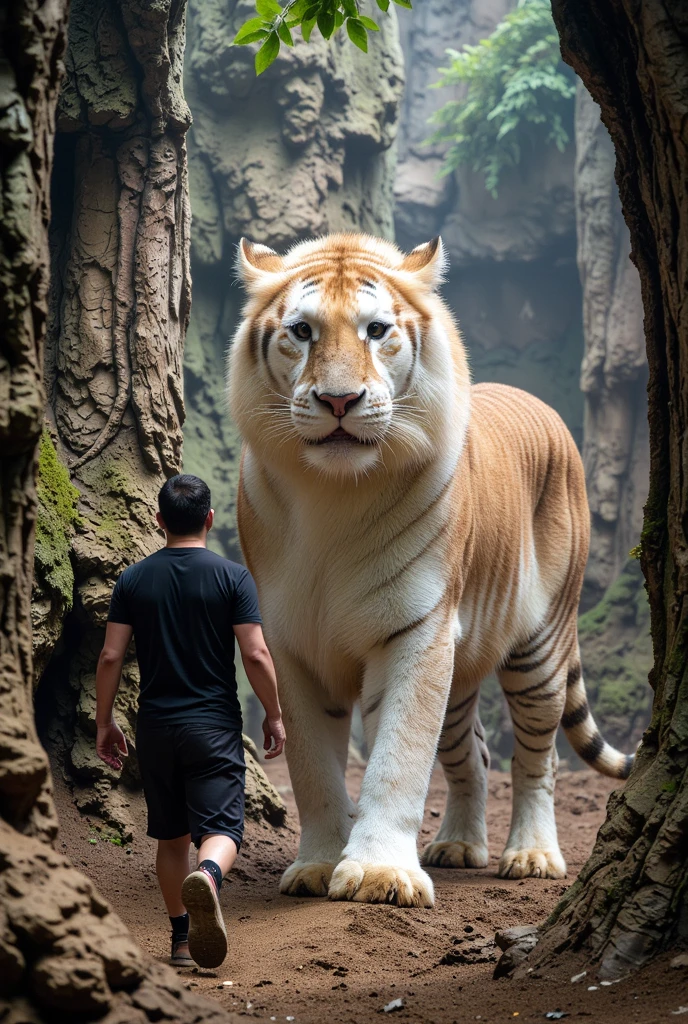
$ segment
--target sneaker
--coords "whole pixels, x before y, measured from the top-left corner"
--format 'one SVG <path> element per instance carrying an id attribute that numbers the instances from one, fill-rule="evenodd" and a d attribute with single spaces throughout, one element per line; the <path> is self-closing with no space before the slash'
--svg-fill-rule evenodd
<path id="1" fill-rule="evenodd" d="M 182 885 L 182 900 L 189 915 L 189 934 L 188 938 L 190 955 L 197 964 L 204 968 L 214 968 L 222 965 L 227 953 L 227 935 L 218 898 L 218 892 L 214 879 L 205 870 L 196 870 L 187 876 Z"/>
<path id="2" fill-rule="evenodd" d="M 190 955 L 188 941 L 187 939 L 177 940 L 176 942 L 173 938 L 171 950 L 170 965 L 177 968 L 186 968 L 195 966 L 195 962 Z"/>

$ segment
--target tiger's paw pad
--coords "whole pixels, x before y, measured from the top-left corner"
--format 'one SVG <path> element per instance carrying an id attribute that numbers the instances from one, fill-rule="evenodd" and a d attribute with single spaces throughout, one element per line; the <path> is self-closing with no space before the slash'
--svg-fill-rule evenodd
<path id="1" fill-rule="evenodd" d="M 460 841 L 433 841 L 425 848 L 421 856 L 421 863 L 427 867 L 431 866 L 446 868 L 485 868 L 488 864 L 488 851 L 486 846 Z"/>
<path id="2" fill-rule="evenodd" d="M 338 863 L 331 878 L 328 896 L 334 900 L 352 900 L 358 902 L 391 904 L 402 907 L 432 907 L 434 903 L 434 893 L 432 881 L 424 871 L 397 867 L 389 865 L 367 864 L 349 860 Z"/>
<path id="3" fill-rule="evenodd" d="M 333 862 L 308 862 L 296 861 L 288 867 L 282 876 L 279 888 L 281 894 L 293 896 L 309 896 L 324 897 L 328 895 L 328 887 L 335 866 Z"/>
<path id="4" fill-rule="evenodd" d="M 547 850 L 535 848 L 528 848 L 519 850 L 506 849 L 499 862 L 499 877 L 517 879 L 531 877 L 558 879 L 566 877 L 566 864 L 559 850 Z"/>

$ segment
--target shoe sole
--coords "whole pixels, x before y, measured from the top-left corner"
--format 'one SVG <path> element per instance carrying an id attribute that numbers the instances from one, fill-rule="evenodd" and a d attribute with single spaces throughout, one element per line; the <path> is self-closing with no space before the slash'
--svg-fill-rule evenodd
<path id="1" fill-rule="evenodd" d="M 212 968 L 220 966 L 225 959 L 227 952 L 227 935 L 219 903 L 210 880 L 203 872 L 192 872 L 184 881 L 182 887 L 182 900 L 189 915 L 189 951 L 195 963 L 204 968 Z"/>

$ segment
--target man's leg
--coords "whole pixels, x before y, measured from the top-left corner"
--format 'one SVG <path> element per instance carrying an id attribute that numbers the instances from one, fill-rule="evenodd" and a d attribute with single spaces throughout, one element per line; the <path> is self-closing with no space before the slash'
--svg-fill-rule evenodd
<path id="1" fill-rule="evenodd" d="M 209 834 L 201 837 L 198 857 L 199 869 L 206 860 L 214 863 L 220 868 L 221 878 L 225 877 L 231 869 L 236 859 L 238 851 L 235 841 L 230 836 L 219 834 Z"/>
<path id="2" fill-rule="evenodd" d="M 156 863 L 156 871 L 160 887 L 170 919 L 183 915 L 186 911 L 181 898 L 181 889 L 183 881 L 189 873 L 189 852 L 191 837 L 187 834 L 178 838 L 169 840 L 158 840 Z"/>
<path id="3" fill-rule="evenodd" d="M 172 929 L 172 948 L 171 965 L 183 967 L 193 965 L 188 952 L 188 920 L 181 896 L 181 888 L 184 877 L 188 874 L 190 838 L 183 779 L 175 756 L 174 727 L 160 725 L 152 727 L 140 719 L 137 728 L 137 751 L 144 793 L 148 809 L 148 835 L 157 840 L 156 871 L 160 887 L 168 912 Z"/>
<path id="4" fill-rule="evenodd" d="M 190 726 L 185 729 L 181 743 L 187 810 L 192 837 L 199 850 L 198 868 L 187 876 L 182 885 L 182 899 L 189 913 L 189 941 L 192 958 L 201 966 L 209 968 L 220 966 L 227 953 L 227 936 L 218 897 L 223 878 L 234 864 L 243 835 L 245 769 L 241 731 L 236 729 L 207 726 Z"/>

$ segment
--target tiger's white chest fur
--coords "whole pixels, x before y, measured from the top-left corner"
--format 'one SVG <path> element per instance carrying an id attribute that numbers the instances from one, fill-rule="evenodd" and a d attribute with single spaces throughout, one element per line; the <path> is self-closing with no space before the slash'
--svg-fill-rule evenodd
<path id="1" fill-rule="evenodd" d="M 337 506 L 324 501 L 313 504 L 310 495 L 283 491 L 261 479 L 248 454 L 244 467 L 245 492 L 262 528 L 255 567 L 268 639 L 287 649 L 315 674 L 333 697 L 357 697 L 364 662 L 373 648 L 434 608 L 446 593 L 456 558 L 452 510 L 435 498 L 449 482 L 439 474 L 419 495 L 393 506 L 382 501 L 356 516 L 345 502 Z M 452 610 L 458 671 L 469 681 L 478 680 L 505 657 L 518 639 L 531 633 L 542 617 L 546 600 L 533 557 L 527 571 L 519 571 L 517 588 L 499 587 L 496 579 L 469 573 L 463 592 Z"/>

